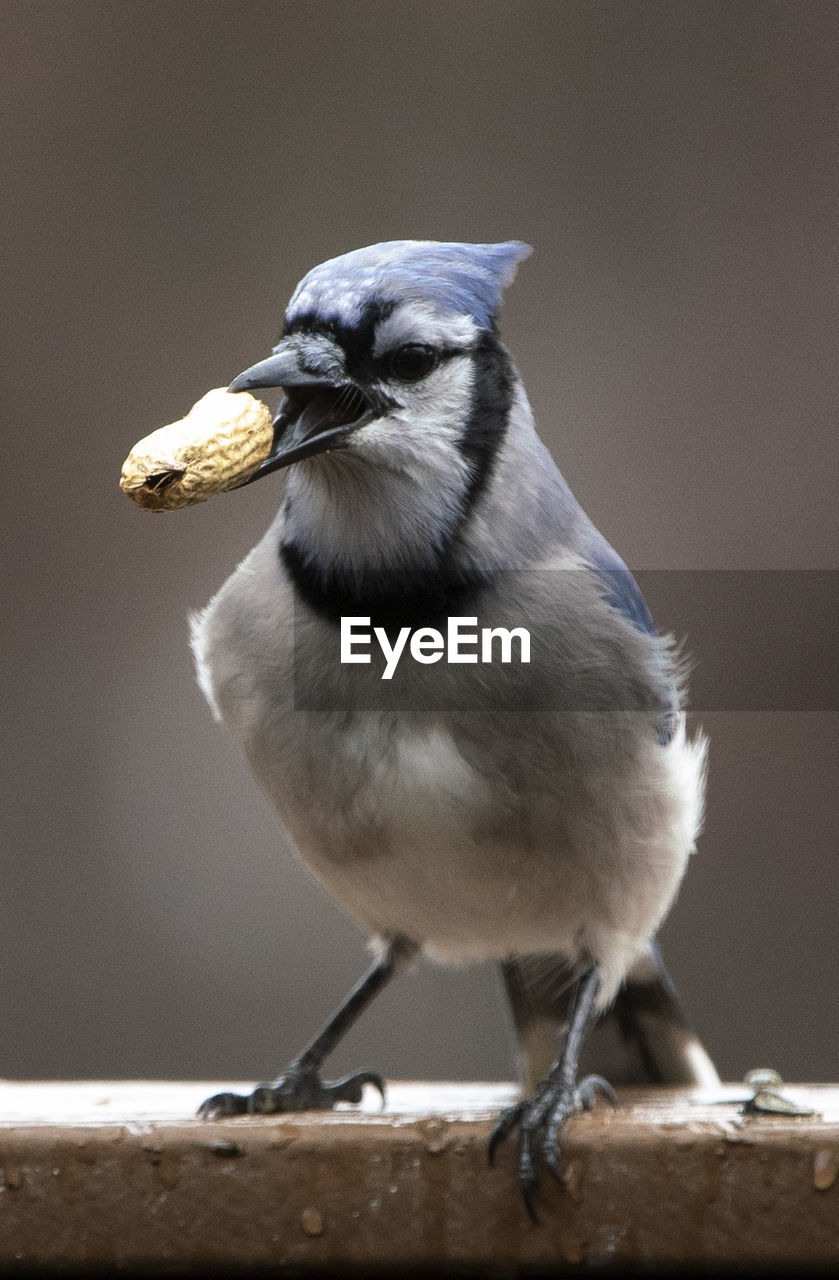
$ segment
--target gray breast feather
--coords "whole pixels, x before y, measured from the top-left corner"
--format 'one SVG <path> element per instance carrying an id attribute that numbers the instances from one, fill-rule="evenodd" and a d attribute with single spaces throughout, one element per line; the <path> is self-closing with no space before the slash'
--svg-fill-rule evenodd
<path id="1" fill-rule="evenodd" d="M 342 705 L 342 670 L 328 655 L 334 628 L 299 608 L 278 561 L 276 525 L 195 622 L 193 640 L 201 682 L 218 714 L 238 739 L 297 851 L 350 914 L 375 933 L 403 932 L 445 961 L 551 950 L 598 959 L 603 971 L 602 1001 L 609 1000 L 629 963 L 640 953 L 672 900 L 701 817 L 703 746 L 686 744 L 682 727 L 665 748 L 650 732 L 659 659 L 666 643 L 630 625 L 614 626 L 614 611 L 587 575 L 560 559 L 545 564 L 528 588 L 531 615 L 561 638 L 548 668 L 537 664 L 516 673 L 531 703 L 521 711 L 486 696 L 472 702 L 454 697 L 455 669 L 408 667 L 397 708 Z M 613 709 L 579 709 L 579 688 L 587 673 L 609 674 Z M 512 624 L 520 604 L 514 586 L 494 598 L 490 618 L 494 625 Z M 647 710 L 624 710 L 640 693 L 651 704 Z M 452 690 L 451 706 L 440 706 L 440 681 Z M 312 693 L 320 699 L 320 710 L 300 707 Z M 477 667 L 477 679 L 496 669 Z"/>

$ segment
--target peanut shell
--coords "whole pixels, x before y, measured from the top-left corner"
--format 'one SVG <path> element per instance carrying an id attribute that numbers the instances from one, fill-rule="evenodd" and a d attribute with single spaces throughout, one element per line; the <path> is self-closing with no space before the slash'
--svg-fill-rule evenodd
<path id="1" fill-rule="evenodd" d="M 230 393 L 222 387 L 210 391 L 196 403 L 185 418 L 156 430 L 136 444 L 123 465 L 119 487 L 140 506 L 155 511 L 172 510 L 198 503 L 248 480 L 269 454 L 273 438 L 272 414 L 267 406 L 247 392 Z"/>

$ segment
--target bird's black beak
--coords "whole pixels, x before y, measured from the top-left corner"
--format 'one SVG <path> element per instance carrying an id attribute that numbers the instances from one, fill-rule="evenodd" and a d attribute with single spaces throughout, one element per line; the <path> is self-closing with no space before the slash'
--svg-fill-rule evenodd
<path id="1" fill-rule="evenodd" d="M 273 355 L 246 370 L 235 378 L 228 389 L 233 392 L 280 386 L 287 394 L 274 421 L 274 437 L 270 453 L 245 484 L 301 460 L 343 445 L 351 434 L 377 416 L 376 410 L 354 382 L 338 374 L 324 362 L 312 360 L 308 368 L 302 366 L 298 349 L 280 344 Z"/>

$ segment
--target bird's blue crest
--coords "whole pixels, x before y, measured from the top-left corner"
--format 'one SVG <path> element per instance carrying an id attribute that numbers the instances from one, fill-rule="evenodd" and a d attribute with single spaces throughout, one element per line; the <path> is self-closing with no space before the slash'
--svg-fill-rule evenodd
<path id="1" fill-rule="evenodd" d="M 488 329 L 499 306 L 504 287 L 512 281 L 519 263 L 532 252 L 531 247 L 519 241 L 484 244 L 400 240 L 379 243 L 326 261 L 310 271 L 298 285 L 285 316 L 288 325 L 307 315 L 352 326 L 369 306 L 410 300 L 429 303 L 442 311 L 471 316 L 482 327 Z"/>

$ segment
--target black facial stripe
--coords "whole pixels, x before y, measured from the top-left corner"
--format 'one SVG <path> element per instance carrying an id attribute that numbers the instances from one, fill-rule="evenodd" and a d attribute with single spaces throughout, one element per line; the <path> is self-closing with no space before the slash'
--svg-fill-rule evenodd
<path id="1" fill-rule="evenodd" d="M 457 447 L 471 464 L 472 477 L 464 500 L 460 523 L 462 528 L 490 480 L 496 459 L 506 434 L 508 418 L 513 399 L 514 371 L 510 358 L 494 331 L 484 331 L 473 353 L 474 375 L 472 398 L 469 415 Z"/>
<path id="2" fill-rule="evenodd" d="M 296 316 L 291 324 L 286 324 L 283 329 L 283 337 L 298 332 L 322 333 L 335 340 L 345 352 L 347 373 L 352 377 L 362 376 L 364 369 L 370 362 L 377 326 L 392 313 L 396 305 L 394 301 L 374 300 L 367 304 L 359 320 L 351 325 L 347 325 L 336 317 L 326 318 L 316 312 L 309 312 Z"/>
<path id="3" fill-rule="evenodd" d="M 301 332 L 322 334 L 336 341 L 344 351 L 346 368 L 349 375 L 361 383 L 386 382 L 391 378 L 389 364 L 393 349 L 382 352 L 379 356 L 373 356 L 373 350 L 376 330 L 379 324 L 390 315 L 396 304 L 392 302 L 375 302 L 368 305 L 357 325 L 349 326 L 336 319 L 324 318 L 315 313 L 306 313 L 299 316 L 289 325 L 284 326 L 283 336 Z M 457 355 L 465 354 L 468 349 L 461 346 L 433 344 L 441 363 Z"/>
<path id="4" fill-rule="evenodd" d="M 474 613 L 482 590 L 491 584 L 491 576 L 476 570 L 456 568 L 446 556 L 440 563 L 414 569 L 382 570 L 367 568 L 348 572 L 338 567 L 321 565 L 308 558 L 295 541 L 285 541 L 280 546 L 281 559 L 301 598 L 310 609 L 333 625 L 338 626 L 342 616 L 370 616 L 372 626 L 384 627 L 390 636 L 401 627 L 444 626 L 448 617 Z"/>

